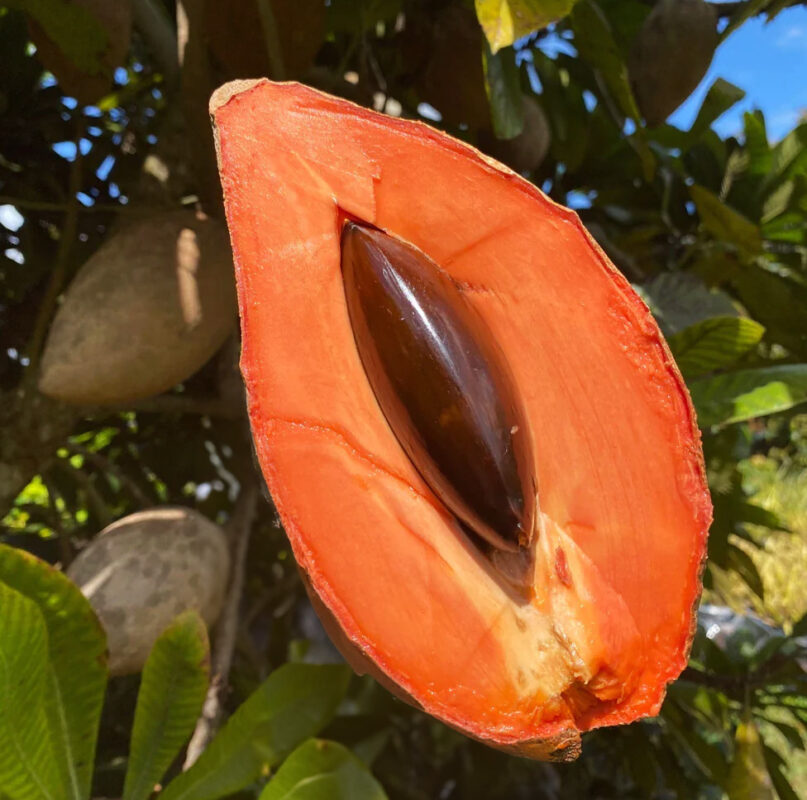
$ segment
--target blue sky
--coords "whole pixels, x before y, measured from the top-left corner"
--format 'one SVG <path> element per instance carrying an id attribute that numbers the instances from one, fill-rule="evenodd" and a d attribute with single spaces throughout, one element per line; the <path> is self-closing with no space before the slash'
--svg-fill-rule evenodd
<path id="1" fill-rule="evenodd" d="M 766 24 L 764 16 L 746 21 L 742 27 L 730 35 L 718 49 L 708 73 L 696 91 L 668 121 L 680 127 L 688 127 L 694 119 L 703 97 L 715 78 L 722 77 L 746 91 L 746 98 L 723 116 L 715 126 L 722 136 L 736 134 L 742 129 L 742 112 L 755 108 L 761 109 L 765 115 L 770 140 L 778 140 L 795 125 L 800 113 L 807 110 L 807 8 L 795 7 L 784 11 L 771 22 Z"/>

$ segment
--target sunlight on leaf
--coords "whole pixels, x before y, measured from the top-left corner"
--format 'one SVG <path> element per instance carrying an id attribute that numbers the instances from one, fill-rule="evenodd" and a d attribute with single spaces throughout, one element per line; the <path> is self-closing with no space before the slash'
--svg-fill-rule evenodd
<path id="1" fill-rule="evenodd" d="M 544 27 L 568 14 L 577 0 L 475 0 L 477 15 L 494 55 L 502 47 L 510 46 L 518 39 Z"/>

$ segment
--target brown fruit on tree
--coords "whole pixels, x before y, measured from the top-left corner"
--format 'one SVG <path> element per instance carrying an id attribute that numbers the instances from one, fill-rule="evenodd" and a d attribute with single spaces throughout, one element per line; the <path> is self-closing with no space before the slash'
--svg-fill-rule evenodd
<path id="1" fill-rule="evenodd" d="M 540 166 L 547 154 L 551 143 L 551 130 L 546 116 L 538 103 L 532 97 L 523 96 L 524 126 L 522 132 L 512 139 L 497 139 L 490 130 L 481 131 L 479 143 L 482 150 L 520 173 L 533 171 Z"/>
<path id="2" fill-rule="evenodd" d="M 211 2 L 205 3 L 205 33 L 211 53 L 227 75 L 234 78 L 247 78 L 274 72 L 267 53 L 266 38 L 257 0 L 231 0 L 227 3 Z M 280 45 L 284 69 L 289 77 L 301 76 L 312 63 L 323 41 L 326 6 L 321 0 L 272 0 L 271 7 Z"/>
<path id="3" fill-rule="evenodd" d="M 227 232 L 222 222 L 185 210 L 136 221 L 110 237 L 83 266 L 70 286 L 51 327 L 42 358 L 39 388 L 44 394 L 73 403 L 93 405 L 116 405 L 160 393 L 193 375 L 219 349 L 234 326 L 236 312 L 231 254 Z"/>
<path id="4" fill-rule="evenodd" d="M 460 3 L 452 3 L 440 10 L 434 18 L 430 30 L 408 29 L 403 48 L 410 61 L 416 62 L 416 87 L 420 97 L 439 111 L 445 121 L 454 124 L 464 123 L 473 128 L 484 128 L 490 126 L 490 109 L 485 87 L 485 79 L 482 59 L 483 33 L 473 9 Z"/>
<path id="5" fill-rule="evenodd" d="M 677 108 L 681 105 L 698 85 L 708 69 L 719 40 L 714 7 L 703 0 L 659 0 L 646 19 L 633 45 L 629 60 L 629 68 L 633 89 L 640 110 L 649 126 L 659 125 Z"/>
<path id="6" fill-rule="evenodd" d="M 141 670 L 156 639 L 179 613 L 193 609 L 198 611 L 208 626 L 215 624 L 222 607 L 229 575 L 230 560 L 226 534 L 221 528 L 195 510 L 179 507 L 157 507 L 132 514 L 110 525 L 80 553 L 67 570 L 67 575 L 77 584 L 96 612 L 107 634 L 110 674 L 115 675 L 129 674 Z"/>

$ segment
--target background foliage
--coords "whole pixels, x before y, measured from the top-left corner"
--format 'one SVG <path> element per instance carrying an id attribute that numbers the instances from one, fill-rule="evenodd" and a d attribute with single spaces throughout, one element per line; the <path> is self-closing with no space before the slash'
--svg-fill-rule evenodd
<path id="1" fill-rule="evenodd" d="M 711 125 L 745 93 L 722 78 L 713 83 L 691 128 L 646 124 L 636 89 L 649 66 L 631 53 L 653 4 L 642 0 L 477 0 L 475 9 L 459 0 L 238 0 L 227 2 L 11 0 L 0 11 L 0 513 L 0 557 L 0 645 L 25 683 L 0 686 L 0 798 L 48 797 L 47 784 L 67 781 L 74 797 L 93 796 L 147 797 L 150 784 L 181 773 L 183 750 L 207 686 L 207 642 L 196 619 L 181 618 L 160 640 L 142 678 L 116 678 L 106 685 L 102 634 L 70 582 L 14 555 L 24 550 L 63 567 L 108 522 L 149 505 L 181 503 L 223 523 L 238 517 L 238 505 L 258 482 L 235 367 L 237 334 L 201 369 L 172 391 L 119 408 L 73 407 L 44 397 L 36 390 L 41 351 L 59 297 L 84 262 L 121 223 L 187 205 L 220 216 L 220 198 L 206 107 L 210 91 L 225 80 L 260 75 L 298 79 L 389 114 L 425 119 L 509 162 L 554 198 L 577 207 L 586 225 L 647 302 L 667 335 L 698 409 L 715 509 L 704 605 L 691 662 L 656 719 L 586 736 L 581 760 L 563 767 L 523 761 L 486 749 L 399 703 L 369 679 L 302 670 L 282 665 L 340 661 L 311 612 L 271 502 L 260 503 L 253 519 L 225 710 L 228 722 L 197 762 L 164 791 L 165 797 L 538 798 L 793 798 L 806 796 L 807 665 L 807 416 L 799 411 L 807 390 L 807 121 L 772 142 L 760 111 L 746 113 L 741 134 L 722 139 Z M 751 15 L 775 15 L 794 2 L 747 0 L 716 5 L 719 35 L 726 38 Z M 29 791 L 12 743 L 24 743 L 43 785 Z M 308 701 L 309 729 L 289 728 Z M 70 735 L 100 725 L 93 772 L 93 735 Z M 178 677 L 175 692 L 165 693 L 165 675 Z M 69 757 L 83 747 L 78 770 Z M 60 728 L 60 707 L 72 718 Z"/>

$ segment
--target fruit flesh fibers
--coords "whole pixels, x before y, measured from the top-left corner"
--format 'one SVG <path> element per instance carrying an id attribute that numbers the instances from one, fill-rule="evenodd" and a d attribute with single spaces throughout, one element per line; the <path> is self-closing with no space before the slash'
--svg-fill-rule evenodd
<path id="1" fill-rule="evenodd" d="M 471 148 L 420 124 L 384 117 L 302 86 L 262 81 L 221 88 L 211 101 L 218 138 L 220 166 L 237 273 L 243 336 L 242 365 L 258 457 L 299 563 L 315 597 L 341 629 L 345 647 L 422 708 L 483 741 L 534 756 L 568 758 L 579 752 L 579 732 L 656 713 L 668 682 L 685 666 L 711 510 L 693 412 L 683 383 L 649 311 L 584 230 L 575 214 L 554 204 L 532 185 Z M 412 243 L 453 277 L 507 356 L 531 429 L 540 497 L 538 529 L 526 558 L 503 553 L 492 560 L 480 553 L 422 481 L 385 421 L 360 362 L 346 307 L 340 264 L 340 232 L 346 215 Z"/>

